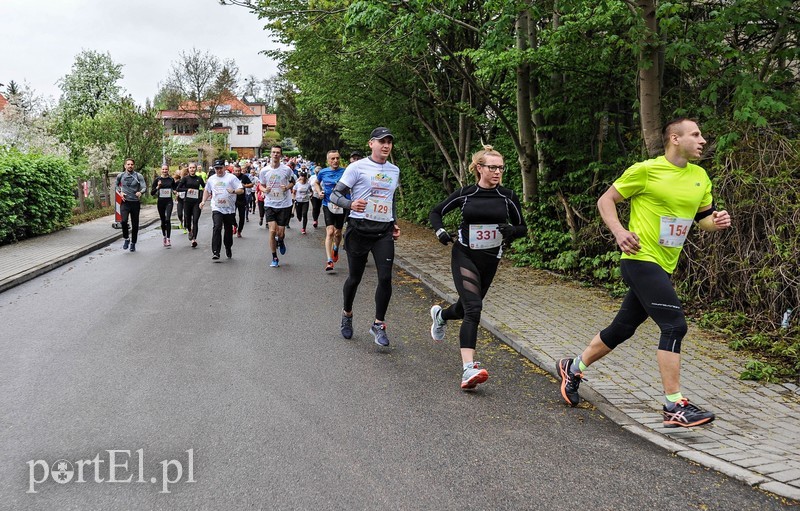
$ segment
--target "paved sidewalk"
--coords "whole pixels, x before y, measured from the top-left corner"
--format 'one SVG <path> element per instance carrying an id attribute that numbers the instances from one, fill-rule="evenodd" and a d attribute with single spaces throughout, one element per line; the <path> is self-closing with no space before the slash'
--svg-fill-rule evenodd
<path id="1" fill-rule="evenodd" d="M 21 241 L 21 242 L 0 247 L 0 292 L 22 283 L 107 245 L 121 238 L 122 230 L 112 228 L 114 214 L 46 235 Z M 158 220 L 158 213 L 155 205 L 142 206 L 140 217 L 140 232 Z"/>
<path id="2" fill-rule="evenodd" d="M 762 384 L 737 379 L 748 358 L 728 348 L 724 340 L 699 331 L 692 324 L 683 345 L 682 391 L 692 402 L 716 412 L 716 421 L 707 427 L 667 429 L 662 426 L 661 410 L 663 395 L 655 354 L 659 330 L 649 319 L 633 337 L 605 359 L 589 368 L 580 389 L 582 396 L 623 427 L 681 456 L 778 495 L 800 500 L 800 389 L 795 385 Z M 513 267 L 504 260 L 486 299 L 481 324 L 536 364 L 555 375 L 555 360 L 578 355 L 591 338 L 613 319 L 620 302 L 597 290 L 587 289 L 535 270 Z M 450 271 L 450 247 L 443 247 L 429 230 L 430 236 L 419 236 L 419 228 L 403 223 L 400 231 L 413 231 L 415 235 L 401 237 L 398 243 L 398 265 L 425 283 L 449 303 L 457 298 Z M 456 335 L 457 328 L 449 328 L 448 336 Z M 560 397 L 558 386 L 554 383 L 553 394 Z"/>
<path id="3" fill-rule="evenodd" d="M 692 325 L 683 348 L 682 385 L 684 393 L 700 406 L 706 406 L 717 414 L 716 422 L 706 427 L 690 429 L 665 429 L 661 425 L 662 392 L 655 357 L 656 326 L 648 320 L 634 337 L 587 371 L 588 381 L 581 385 L 581 395 L 624 428 L 686 458 L 779 495 L 800 500 L 800 390 L 797 386 L 753 383 L 736 379 L 747 358 L 729 349 L 723 340 L 700 334 Z M 591 337 L 613 318 L 619 303 L 596 290 L 582 288 L 544 273 L 525 268 L 513 268 L 504 260 L 486 300 L 482 325 L 538 365 L 555 374 L 555 359 L 578 354 Z M 112 228 L 113 215 L 58 232 L 0 248 L 0 292 L 118 240 L 122 231 Z M 397 263 L 449 302 L 457 298 L 448 267 L 450 248 L 441 246 L 430 231 L 402 222 L 403 233 L 397 245 Z M 158 220 L 155 206 L 142 208 L 141 230 Z M 558 387 L 554 382 L 553 394 L 558 396 Z"/>

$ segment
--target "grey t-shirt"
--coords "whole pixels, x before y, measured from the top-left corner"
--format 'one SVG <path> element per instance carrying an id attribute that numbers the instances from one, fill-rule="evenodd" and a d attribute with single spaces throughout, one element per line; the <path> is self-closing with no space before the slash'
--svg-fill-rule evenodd
<path id="1" fill-rule="evenodd" d="M 141 173 L 124 171 L 116 177 L 116 189 L 121 192 L 126 201 L 139 201 L 139 198 L 135 194 L 140 191 L 143 195 L 146 191 L 146 183 Z"/>

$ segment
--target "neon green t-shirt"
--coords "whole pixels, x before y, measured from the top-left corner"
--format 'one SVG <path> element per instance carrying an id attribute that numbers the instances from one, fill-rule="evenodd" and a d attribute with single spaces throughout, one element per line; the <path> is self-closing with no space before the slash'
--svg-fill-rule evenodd
<path id="1" fill-rule="evenodd" d="M 653 262 L 658 264 L 670 275 L 675 269 L 684 241 L 698 209 L 712 204 L 711 182 L 704 169 L 688 162 L 685 168 L 677 167 L 662 156 L 632 165 L 613 184 L 620 194 L 631 201 L 631 212 L 628 230 L 638 235 L 641 247 L 637 254 L 631 255 L 622 254 L 621 258 Z"/>

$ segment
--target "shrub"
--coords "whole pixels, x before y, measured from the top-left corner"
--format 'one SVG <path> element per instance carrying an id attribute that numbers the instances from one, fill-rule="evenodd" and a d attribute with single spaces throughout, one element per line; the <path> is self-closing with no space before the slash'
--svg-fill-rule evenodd
<path id="1" fill-rule="evenodd" d="M 13 150 L 0 152 L 0 217 L 4 219 L 0 227 L 0 245 L 55 231 L 68 225 L 75 202 L 75 177 L 74 170 L 67 160 L 59 157 L 36 154 L 26 154 Z"/>

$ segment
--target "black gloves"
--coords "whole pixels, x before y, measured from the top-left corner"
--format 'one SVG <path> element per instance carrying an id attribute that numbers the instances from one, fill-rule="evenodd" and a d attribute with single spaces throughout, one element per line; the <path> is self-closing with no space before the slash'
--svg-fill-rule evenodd
<path id="1" fill-rule="evenodd" d="M 436 235 L 438 239 L 443 245 L 448 245 L 446 244 L 453 242 L 452 238 L 448 232 L 443 228 L 440 229 L 436 231 Z"/>
<path id="2" fill-rule="evenodd" d="M 502 223 L 498 225 L 498 231 L 502 234 L 504 241 L 508 242 L 512 239 L 515 234 L 515 228 L 512 224 Z"/>

